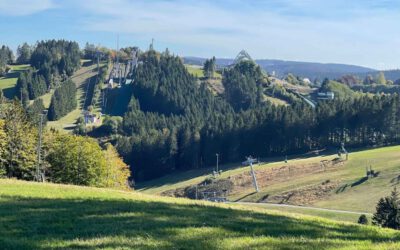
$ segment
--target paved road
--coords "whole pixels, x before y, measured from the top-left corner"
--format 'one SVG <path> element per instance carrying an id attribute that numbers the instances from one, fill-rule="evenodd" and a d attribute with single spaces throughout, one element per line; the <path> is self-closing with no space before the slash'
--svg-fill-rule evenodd
<path id="1" fill-rule="evenodd" d="M 252 205 L 262 206 L 269 207 L 273 206 L 278 207 L 286 207 L 293 208 L 306 209 L 322 211 L 334 212 L 339 213 L 355 214 L 362 215 L 360 214 L 372 215 L 371 213 L 363 212 L 351 211 L 341 210 L 322 208 L 312 207 L 304 206 L 300 206 L 284 204 L 263 203 L 258 203 L 244 202 L 227 202 L 233 204 Z"/>

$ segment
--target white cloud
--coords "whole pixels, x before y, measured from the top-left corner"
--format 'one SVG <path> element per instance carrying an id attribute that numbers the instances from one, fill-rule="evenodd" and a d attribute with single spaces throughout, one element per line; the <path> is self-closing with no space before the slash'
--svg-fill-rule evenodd
<path id="1" fill-rule="evenodd" d="M 56 7 L 52 0 L 0 0 L 0 15 L 13 16 L 22 16 L 29 15 L 46 10 Z"/>
<path id="2" fill-rule="evenodd" d="M 395 50 L 400 40 L 400 34 L 398 26 L 398 13 L 400 4 L 394 4 L 387 0 L 382 0 L 379 4 L 371 0 L 361 0 L 357 1 L 339 0 L 331 1 L 317 0 L 201 0 L 69 0 L 67 1 L 57 1 L 57 9 L 70 14 L 73 21 L 74 32 L 88 34 L 117 34 L 130 38 L 129 45 L 150 42 L 151 38 L 156 38 L 156 45 L 173 48 L 173 52 L 183 55 L 233 57 L 242 49 L 247 49 L 254 58 L 275 58 L 279 59 L 357 64 L 373 67 L 397 68 L 400 64 L 400 50 Z M 47 0 L 16 0 L 12 2 L 0 0 L 0 12 L 10 8 L 26 14 L 54 7 L 54 2 Z M 102 36 L 101 40 L 95 42 L 112 44 L 113 37 Z"/>
<path id="3" fill-rule="evenodd" d="M 78 3 L 80 7 L 92 15 L 84 20 L 83 27 L 89 31 L 109 32 L 123 34 L 130 34 L 138 38 L 149 39 L 153 37 L 165 44 L 173 44 L 177 47 L 183 47 L 182 52 L 186 54 L 198 55 L 195 51 L 205 47 L 209 47 L 209 57 L 213 54 L 220 56 L 232 56 L 242 48 L 247 49 L 257 58 L 281 58 L 291 60 L 303 60 L 329 62 L 352 63 L 379 67 L 383 65 L 377 63 L 385 57 L 389 58 L 386 67 L 394 67 L 400 57 L 399 52 L 392 51 L 399 36 L 395 33 L 398 14 L 385 8 L 369 8 L 372 1 L 354 3 L 345 8 L 348 1 L 337 1 L 331 4 L 324 1 L 311 0 L 297 1 L 256 1 L 253 5 L 241 0 L 236 0 L 218 4 L 207 1 L 137 1 L 121 0 L 114 1 L 102 0 L 89 0 Z M 371 59 L 366 62 L 367 57 Z"/>

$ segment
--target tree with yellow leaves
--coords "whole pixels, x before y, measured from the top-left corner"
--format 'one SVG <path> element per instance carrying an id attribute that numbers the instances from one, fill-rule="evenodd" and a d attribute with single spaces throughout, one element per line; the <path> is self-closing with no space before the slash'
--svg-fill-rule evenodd
<path id="1" fill-rule="evenodd" d="M 110 144 L 106 144 L 106 150 L 103 151 L 105 156 L 107 168 L 106 175 L 106 187 L 121 189 L 124 189 L 128 187 L 128 179 L 130 175 L 130 171 L 128 165 L 125 164 L 114 147 Z"/>

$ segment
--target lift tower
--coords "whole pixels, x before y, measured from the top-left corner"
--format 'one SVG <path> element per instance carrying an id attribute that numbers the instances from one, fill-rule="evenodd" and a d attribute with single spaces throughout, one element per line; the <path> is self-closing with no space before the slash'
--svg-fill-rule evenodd
<path id="1" fill-rule="evenodd" d="M 255 173 L 253 167 L 253 163 L 257 162 L 257 160 L 251 156 L 249 156 L 248 158 L 247 156 L 246 164 L 249 164 L 250 168 L 253 181 L 253 184 L 255 189 L 258 194 L 259 190 L 259 189 Z"/>

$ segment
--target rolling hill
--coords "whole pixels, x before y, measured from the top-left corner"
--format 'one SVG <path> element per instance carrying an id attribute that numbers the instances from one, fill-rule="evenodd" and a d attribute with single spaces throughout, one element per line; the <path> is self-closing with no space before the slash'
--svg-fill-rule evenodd
<path id="1" fill-rule="evenodd" d="M 393 146 L 366 150 L 350 153 L 348 161 L 339 161 L 336 154 L 326 153 L 316 156 L 309 155 L 290 158 L 287 163 L 280 159 L 264 159 L 264 163 L 255 165 L 256 176 L 260 187 L 260 193 L 255 193 L 248 167 L 237 164 L 222 166 L 223 172 L 218 179 L 227 180 L 233 183 L 233 187 L 230 191 L 228 197 L 229 201 L 253 202 L 261 204 L 275 203 L 282 204 L 288 204 L 321 208 L 351 211 L 362 213 L 373 213 L 378 200 L 382 197 L 388 195 L 394 186 L 398 186 L 400 178 L 400 146 Z M 198 185 L 210 177 L 212 169 L 199 169 L 180 173 L 143 183 L 139 183 L 138 190 L 145 193 L 170 195 L 177 191 L 181 191 L 188 187 Z M 366 167 L 374 169 L 375 177 L 366 178 Z M 333 218 L 335 214 L 328 215 L 322 217 Z M 301 209 L 295 212 L 303 213 L 307 211 Z"/>
<path id="2" fill-rule="evenodd" d="M 270 73 L 275 72 L 276 76 L 282 77 L 290 73 L 303 77 L 313 79 L 317 78 L 321 80 L 327 77 L 331 79 L 339 78 L 344 75 L 349 74 L 364 76 L 368 74 L 375 74 L 378 72 L 374 69 L 360 66 L 343 64 L 325 63 L 306 62 L 277 60 L 269 59 L 262 59 L 258 60 L 255 60 L 263 69 Z M 184 57 L 185 64 L 202 65 L 206 59 L 198 57 Z M 217 58 L 216 62 L 218 66 L 225 67 L 233 63 L 234 59 Z M 398 74 L 388 73 L 388 79 L 395 78 Z"/>
<path id="3" fill-rule="evenodd" d="M 266 211 L 261 209 L 172 198 L 166 198 L 142 194 L 137 192 L 130 192 L 74 186 L 37 183 L 2 179 L 0 183 L 0 247 L 6 249 L 174 249 L 395 249 L 400 247 L 400 232 L 369 226 L 365 226 L 279 212 Z"/>

